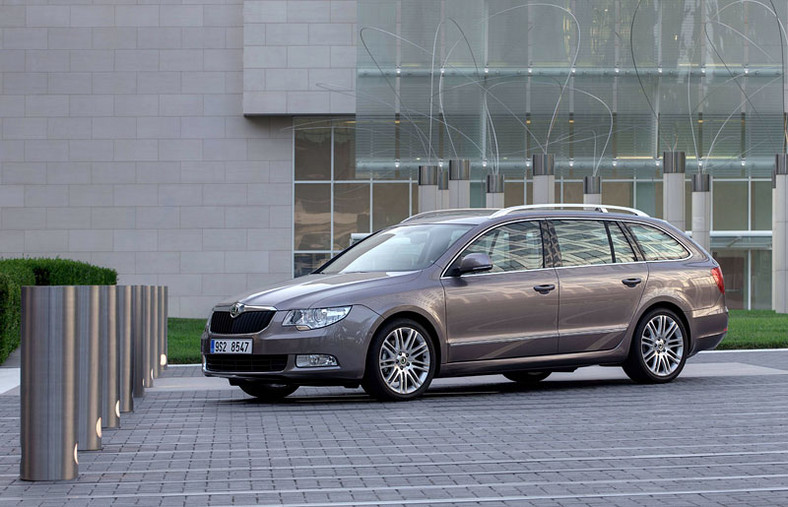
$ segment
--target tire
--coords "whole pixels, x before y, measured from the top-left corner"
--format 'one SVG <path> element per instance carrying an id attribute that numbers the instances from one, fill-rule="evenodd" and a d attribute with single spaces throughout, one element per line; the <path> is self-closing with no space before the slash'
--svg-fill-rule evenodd
<path id="1" fill-rule="evenodd" d="M 525 385 L 534 385 L 547 378 L 552 373 L 548 371 L 539 372 L 535 371 L 524 371 L 522 372 L 511 372 L 502 374 L 509 380 Z"/>
<path id="2" fill-rule="evenodd" d="M 428 389 L 437 367 L 435 348 L 430 335 L 419 323 L 409 319 L 396 319 L 382 326 L 376 333 L 369 348 L 366 365 L 365 376 L 362 386 L 367 393 L 382 401 L 401 401 L 413 399 L 421 395 Z"/>
<path id="3" fill-rule="evenodd" d="M 632 339 L 628 358 L 622 366 L 626 374 L 634 381 L 640 383 L 666 383 L 675 379 L 681 372 L 685 364 L 688 351 L 689 339 L 687 331 L 682 321 L 675 312 L 661 307 L 647 312 L 639 321 Z"/>
<path id="4" fill-rule="evenodd" d="M 246 381 L 238 384 L 241 389 L 247 394 L 260 400 L 269 402 L 278 401 L 288 396 L 297 390 L 299 386 L 288 384 L 283 384 L 255 381 Z"/>

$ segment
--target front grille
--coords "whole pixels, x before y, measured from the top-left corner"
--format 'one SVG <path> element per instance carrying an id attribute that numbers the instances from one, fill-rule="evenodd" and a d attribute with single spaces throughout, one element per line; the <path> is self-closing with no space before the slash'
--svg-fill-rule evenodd
<path id="1" fill-rule="evenodd" d="M 252 373 L 271 372 L 276 372 L 284 370 L 287 364 L 287 355 L 249 355 L 227 354 L 210 354 L 206 356 L 206 369 L 210 371 L 219 372 L 248 372 Z"/>
<path id="2" fill-rule="evenodd" d="M 212 333 L 225 334 L 253 334 L 263 330 L 267 327 L 274 315 L 275 311 L 250 311 L 242 313 L 235 318 L 231 317 L 230 312 L 226 311 L 217 311 L 212 314 L 210 329 Z"/>

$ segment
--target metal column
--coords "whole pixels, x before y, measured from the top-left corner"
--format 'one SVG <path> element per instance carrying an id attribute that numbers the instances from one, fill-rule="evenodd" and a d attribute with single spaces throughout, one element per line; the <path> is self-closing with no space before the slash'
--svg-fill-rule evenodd
<path id="1" fill-rule="evenodd" d="M 663 211 L 664 219 L 682 231 L 686 231 L 685 212 L 685 152 L 663 152 Z"/>
<path id="2" fill-rule="evenodd" d="M 166 286 L 158 286 L 158 328 L 158 335 L 159 369 L 162 370 L 167 367 L 167 359 L 166 336 L 167 321 Z"/>
<path id="3" fill-rule="evenodd" d="M 168 286 L 163 286 L 163 338 L 161 352 L 162 350 L 163 364 L 166 367 L 168 364 L 168 296 Z"/>
<path id="4" fill-rule="evenodd" d="M 20 479 L 31 481 L 69 480 L 77 478 L 78 472 L 77 449 L 77 371 L 78 363 L 75 318 L 76 290 L 70 286 L 41 286 L 37 287 L 21 287 L 21 335 L 20 436 L 21 450 Z"/>
<path id="5" fill-rule="evenodd" d="M 710 174 L 706 173 L 697 173 L 692 176 L 692 238 L 709 253 L 711 251 L 710 242 L 710 230 L 711 208 L 710 186 L 711 178 Z"/>
<path id="6" fill-rule="evenodd" d="M 160 366 L 159 343 L 159 293 L 157 286 L 150 286 L 150 309 L 151 313 L 150 324 L 150 350 L 151 378 L 158 378 Z"/>
<path id="7" fill-rule="evenodd" d="M 788 313 L 788 155 L 781 153 L 776 156 L 775 169 L 773 175 L 773 185 L 772 244 L 772 307 L 778 313 Z"/>
<path id="8" fill-rule="evenodd" d="M 486 176 L 486 208 L 504 208 L 504 178 L 503 174 L 497 173 L 491 173 Z"/>
<path id="9" fill-rule="evenodd" d="M 550 204 L 555 203 L 555 183 L 554 154 L 536 154 L 532 156 L 533 178 L 533 204 Z"/>
<path id="10" fill-rule="evenodd" d="M 119 355 L 119 385 L 120 413 L 127 413 L 133 411 L 133 363 L 132 359 L 133 351 L 132 328 L 132 286 L 117 286 L 116 291 L 116 318 Z"/>
<path id="11" fill-rule="evenodd" d="M 437 201 L 438 205 L 438 209 L 448 209 L 450 205 L 450 201 L 449 180 L 449 171 L 445 169 L 439 170 L 438 179 L 438 197 Z"/>
<path id="12" fill-rule="evenodd" d="M 78 374 L 77 437 L 79 450 L 101 450 L 101 427 L 99 381 L 99 286 L 76 286 L 77 299 L 76 304 L 76 325 L 78 356 Z"/>
<path id="13" fill-rule="evenodd" d="M 464 159 L 452 159 L 449 164 L 449 208 L 470 208 L 470 160 Z"/>
<path id="14" fill-rule="evenodd" d="M 438 202 L 438 166 L 420 166 L 418 180 L 418 206 L 419 212 L 433 211 L 439 209 Z"/>
<path id="15" fill-rule="evenodd" d="M 602 204 L 601 191 L 601 178 L 598 176 L 585 176 L 583 183 L 583 204 L 598 205 Z"/>
<path id="16" fill-rule="evenodd" d="M 143 309 L 143 286 L 136 285 L 132 286 L 131 325 L 132 342 L 133 344 L 131 357 L 132 361 L 133 381 L 132 393 L 135 398 L 143 397 L 146 383 L 145 380 L 145 348 L 144 339 L 145 331 Z"/>
<path id="17" fill-rule="evenodd" d="M 119 382 L 119 363 L 117 327 L 116 317 L 117 313 L 116 296 L 116 286 L 100 286 L 99 291 L 99 342 L 100 402 L 100 412 L 103 428 L 115 428 L 119 427 L 120 411 Z"/>
<path id="18" fill-rule="evenodd" d="M 146 285 L 141 287 L 142 293 L 142 321 L 141 325 L 142 329 L 142 341 L 143 345 L 141 361 L 143 365 L 142 373 L 143 383 L 146 388 L 153 387 L 152 355 L 151 348 L 152 347 L 151 326 L 152 311 L 151 308 L 151 286 Z"/>

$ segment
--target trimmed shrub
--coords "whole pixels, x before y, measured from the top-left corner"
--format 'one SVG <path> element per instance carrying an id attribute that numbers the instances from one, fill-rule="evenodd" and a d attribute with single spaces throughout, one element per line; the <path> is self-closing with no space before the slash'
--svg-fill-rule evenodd
<path id="1" fill-rule="evenodd" d="M 20 340 L 21 306 L 21 286 L 30 285 L 115 285 L 117 281 L 117 274 L 114 270 L 95 266 L 82 262 L 65 259 L 32 258 L 28 259 L 0 259 L 0 365 L 18 347 Z"/>

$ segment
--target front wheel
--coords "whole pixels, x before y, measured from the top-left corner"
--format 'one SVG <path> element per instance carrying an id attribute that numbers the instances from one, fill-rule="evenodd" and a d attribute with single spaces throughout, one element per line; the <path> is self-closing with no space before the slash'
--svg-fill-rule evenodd
<path id="1" fill-rule="evenodd" d="M 366 392 L 380 400 L 389 401 L 400 401 L 416 398 L 426 391 L 436 371 L 436 356 L 433 343 L 429 334 L 420 324 L 409 319 L 397 319 L 379 329 L 372 341 L 367 358 L 365 378 L 362 385 Z"/>
<path id="2" fill-rule="evenodd" d="M 296 391 L 300 386 L 288 384 L 273 383 L 257 381 L 245 381 L 238 384 L 241 389 L 247 394 L 260 400 L 269 402 L 278 401 L 286 397 Z"/>
<path id="3" fill-rule="evenodd" d="M 688 335 L 682 320 L 671 310 L 660 308 L 648 312 L 637 325 L 630 349 L 629 355 L 623 366 L 625 373 L 633 380 L 640 383 L 664 383 L 669 382 L 676 378 L 682 370 L 686 361 L 686 354 L 688 347 Z"/>

